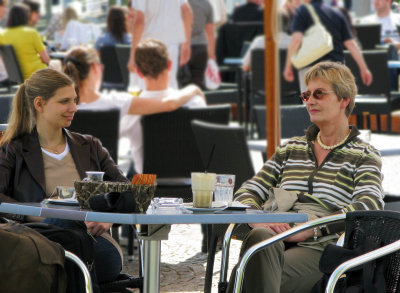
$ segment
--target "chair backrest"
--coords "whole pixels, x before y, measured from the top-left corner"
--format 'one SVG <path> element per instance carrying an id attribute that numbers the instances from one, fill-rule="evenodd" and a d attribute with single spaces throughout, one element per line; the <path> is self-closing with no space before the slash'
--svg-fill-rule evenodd
<path id="1" fill-rule="evenodd" d="M 11 110 L 12 102 L 14 95 L 0 95 L 0 123 L 8 123 L 8 121 L 9 115 Z"/>
<path id="2" fill-rule="evenodd" d="M 304 105 L 280 105 L 281 131 L 281 138 L 289 138 L 295 136 L 304 136 L 304 130 L 308 128 L 311 124 L 310 120 L 309 115 Z M 259 139 L 266 139 L 266 130 L 265 126 L 266 120 L 266 110 L 264 105 L 254 106 L 255 117 L 256 119 L 257 128 Z"/>
<path id="3" fill-rule="evenodd" d="M 181 108 L 172 112 L 143 116 L 141 121 L 142 125 L 144 155 L 143 170 L 144 173 L 157 174 L 158 178 L 173 177 L 185 177 L 190 178 L 191 172 L 198 171 L 204 171 L 204 166 L 194 136 L 191 126 L 191 121 L 197 119 L 215 123 L 228 124 L 230 113 L 230 105 L 217 105 L 208 107 L 194 108 Z"/>
<path id="4" fill-rule="evenodd" d="M 371 85 L 367 86 L 363 84 L 360 75 L 358 67 L 356 63 L 348 51 L 344 51 L 345 59 L 346 64 L 352 72 L 355 77 L 358 90 L 358 94 L 365 95 L 385 95 L 389 101 L 390 95 L 390 83 L 388 63 L 388 50 L 367 50 L 362 52 L 365 60 L 373 76 L 373 81 Z"/>
<path id="5" fill-rule="evenodd" d="M 216 43 L 216 51 L 217 63 L 221 65 L 223 62 L 224 58 L 231 57 L 240 57 L 242 52 L 243 44 L 246 41 L 251 41 L 258 35 L 262 35 L 264 31 L 264 27 L 263 22 L 240 22 L 232 23 L 228 22 L 220 27 L 218 31 L 218 35 Z"/>
<path id="6" fill-rule="evenodd" d="M 283 73 L 285 65 L 287 53 L 287 49 L 279 48 L 279 58 L 280 62 L 279 66 L 280 70 L 279 72 L 281 97 L 281 105 L 288 104 L 302 104 L 301 100 L 298 98 L 300 94 L 300 85 L 298 77 L 298 73 L 296 68 L 293 68 L 294 80 L 293 82 L 286 81 L 283 77 Z"/>
<path id="7" fill-rule="evenodd" d="M 129 83 L 129 71 L 127 67 L 127 64 L 129 60 L 131 47 L 130 45 L 117 44 L 115 47 L 116 52 L 120 69 L 120 70 L 122 74 L 123 81 L 126 86 L 127 87 Z"/>
<path id="8" fill-rule="evenodd" d="M 100 47 L 100 57 L 104 67 L 103 81 L 102 84 L 103 88 L 113 88 L 121 90 L 126 90 L 128 85 L 129 79 L 129 75 L 128 71 L 127 64 L 129 58 L 130 46 L 128 45 L 116 45 L 114 46 L 104 46 Z"/>
<path id="9" fill-rule="evenodd" d="M 251 64 L 250 81 L 251 92 L 265 91 L 265 55 L 265 50 L 263 49 L 255 49 L 251 51 Z"/>
<path id="10" fill-rule="evenodd" d="M 235 126 L 223 125 L 196 120 L 191 122 L 197 145 L 204 163 L 206 164 L 209 158 L 212 149 L 215 146 L 214 152 L 207 171 L 222 174 L 235 174 L 235 191 L 240 187 L 243 182 L 250 178 L 255 174 L 243 127 L 239 126 Z"/>
<path id="11" fill-rule="evenodd" d="M 287 51 L 287 49 L 279 49 L 279 58 L 280 62 L 279 66 L 280 70 L 279 72 L 281 97 L 281 104 L 301 104 L 301 100 L 297 97 L 300 95 L 300 90 L 297 71 L 298 70 L 294 69 L 294 76 L 295 78 L 293 82 L 288 82 L 283 78 L 282 73 L 284 69 Z M 251 88 L 252 92 L 265 91 L 265 49 L 254 49 L 251 53 Z"/>
<path id="12" fill-rule="evenodd" d="M 20 66 L 14 50 L 12 45 L 4 45 L 0 46 L 0 53 L 2 57 L 8 76 L 9 81 L 19 84 L 24 82 L 24 80 Z"/>
<path id="13" fill-rule="evenodd" d="M 357 211 L 346 214 L 346 226 L 344 243 L 344 247 L 354 249 L 364 243 L 367 237 L 371 238 L 380 247 L 390 244 L 400 239 L 400 213 L 389 211 Z M 384 273 L 386 289 L 385 292 L 400 292 L 400 284 L 398 281 L 400 277 L 400 250 L 397 251 L 382 258 L 386 261 Z"/>
<path id="14" fill-rule="evenodd" d="M 355 24 L 354 26 L 354 30 L 355 28 L 357 34 L 356 36 L 359 41 L 361 45 L 362 50 L 366 50 L 375 49 L 376 45 L 380 44 L 381 32 L 381 24 L 377 23 L 379 24 Z"/>
<path id="15" fill-rule="evenodd" d="M 118 163 L 118 145 L 119 133 L 120 111 L 117 107 L 112 109 L 102 110 L 90 110 L 82 109 L 78 110 L 75 114 L 69 130 L 83 134 L 89 134 L 100 139 L 103 145 L 109 152 L 115 163 Z"/>

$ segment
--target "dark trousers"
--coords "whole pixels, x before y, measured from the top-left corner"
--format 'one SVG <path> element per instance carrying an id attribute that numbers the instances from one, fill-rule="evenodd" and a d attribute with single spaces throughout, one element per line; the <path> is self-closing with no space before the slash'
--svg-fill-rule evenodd
<path id="1" fill-rule="evenodd" d="M 191 45 L 191 57 L 189 61 L 185 66 L 187 67 L 184 76 L 180 77 L 180 75 L 178 72 L 178 78 L 181 87 L 185 86 L 189 84 L 194 84 L 198 86 L 202 89 L 206 88 L 204 87 L 204 77 L 208 59 L 207 45 Z"/>

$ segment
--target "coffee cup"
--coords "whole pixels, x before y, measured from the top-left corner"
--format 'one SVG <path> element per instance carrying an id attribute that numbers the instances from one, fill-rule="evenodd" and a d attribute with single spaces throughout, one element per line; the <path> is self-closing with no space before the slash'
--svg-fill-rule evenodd
<path id="1" fill-rule="evenodd" d="M 86 176 L 85 180 L 89 181 L 102 182 L 103 180 L 104 172 L 100 171 L 86 171 L 87 178 Z"/>
<path id="2" fill-rule="evenodd" d="M 211 208 L 212 204 L 214 188 L 215 188 L 216 177 L 216 173 L 210 173 L 192 172 L 191 175 L 192 186 L 193 198 L 193 207 L 198 208 Z"/>

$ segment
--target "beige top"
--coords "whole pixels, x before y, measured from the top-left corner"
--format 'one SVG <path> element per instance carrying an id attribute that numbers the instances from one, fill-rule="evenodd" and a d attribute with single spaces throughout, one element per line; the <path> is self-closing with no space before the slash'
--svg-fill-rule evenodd
<path id="1" fill-rule="evenodd" d="M 56 186 L 67 186 L 74 187 L 74 180 L 81 180 L 70 152 L 62 159 L 58 160 L 42 152 L 43 155 L 44 171 L 46 186 L 46 194 L 48 197 L 55 193 Z"/>
<path id="2" fill-rule="evenodd" d="M 44 168 L 46 187 L 46 194 L 48 198 L 55 192 L 56 186 L 69 186 L 74 187 L 74 180 L 81 180 L 74 161 L 72 157 L 70 151 L 60 160 L 56 159 L 42 151 L 43 157 Z M 106 232 L 100 236 L 105 238 L 115 246 L 119 253 L 123 263 L 123 254 L 121 249 L 117 242 Z"/>

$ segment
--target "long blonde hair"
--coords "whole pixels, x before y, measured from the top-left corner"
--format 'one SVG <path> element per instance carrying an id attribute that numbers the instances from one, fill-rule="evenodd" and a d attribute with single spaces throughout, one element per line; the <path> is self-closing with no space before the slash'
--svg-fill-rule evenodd
<path id="1" fill-rule="evenodd" d="M 13 139 L 21 135 L 31 133 L 36 123 L 36 112 L 34 106 L 34 99 L 39 96 L 43 98 L 46 101 L 53 97 L 58 89 L 68 86 L 73 85 L 73 81 L 65 74 L 52 69 L 46 68 L 37 71 L 28 79 L 22 84 L 20 86 L 13 99 L 12 105 L 12 109 L 8 123 L 8 126 L 0 142 L 0 146 L 1 146 L 9 142 Z"/>

